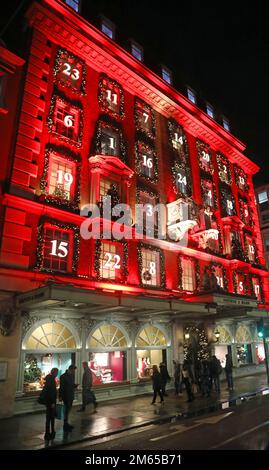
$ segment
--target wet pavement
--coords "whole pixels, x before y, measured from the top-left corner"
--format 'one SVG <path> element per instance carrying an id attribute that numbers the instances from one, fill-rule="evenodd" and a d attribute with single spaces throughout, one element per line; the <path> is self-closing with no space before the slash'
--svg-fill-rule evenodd
<path id="1" fill-rule="evenodd" d="M 0 449 L 11 450 L 19 449 L 24 450 L 36 450 L 48 447 L 58 447 L 89 439 L 93 440 L 125 431 L 145 426 L 154 423 L 168 422 L 191 417 L 241 404 L 250 397 L 257 394 L 264 394 L 269 393 L 266 374 L 258 375 L 235 379 L 233 393 L 226 389 L 226 383 L 221 383 L 221 394 L 212 393 L 210 398 L 203 398 L 197 393 L 194 402 L 187 403 L 186 391 L 182 396 L 175 396 L 174 390 L 169 390 L 164 405 L 151 405 L 152 396 L 149 394 L 136 397 L 124 398 L 99 403 L 96 413 L 90 404 L 84 413 L 77 413 L 78 406 L 73 407 L 70 416 L 70 423 L 75 426 L 71 433 L 64 433 L 62 428 L 63 422 L 56 419 L 56 435 L 54 441 L 44 442 L 45 413 L 22 415 L 0 420 Z"/>

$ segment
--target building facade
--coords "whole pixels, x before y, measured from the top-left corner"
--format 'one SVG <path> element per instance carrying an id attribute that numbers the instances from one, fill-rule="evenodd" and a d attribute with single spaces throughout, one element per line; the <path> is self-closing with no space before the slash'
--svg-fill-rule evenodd
<path id="1" fill-rule="evenodd" d="M 265 260 L 267 268 L 269 268 L 269 184 L 265 184 L 267 185 L 257 186 L 255 189 L 256 195 L 256 199 L 258 210 L 260 226 L 263 244 L 264 250 Z"/>
<path id="2" fill-rule="evenodd" d="M 31 4 L 26 16 L 31 39 L 23 76 L 19 80 L 21 92 L 17 98 L 17 119 L 10 124 L 13 138 L 3 151 L 3 169 L 0 285 L 1 289 L 1 329 L 0 346 L 3 380 L 0 384 L 0 416 L 36 409 L 36 395 L 42 386 L 44 376 L 53 367 L 58 367 L 62 373 L 70 363 L 77 363 L 79 376 L 81 360 L 87 360 L 92 370 L 99 400 L 150 391 L 150 367 L 165 360 L 172 374 L 172 358 L 182 360 L 190 351 L 196 361 L 214 350 L 224 364 L 226 352 L 231 351 L 236 366 L 258 366 L 264 359 L 263 347 L 257 336 L 256 320 L 266 309 L 268 298 L 268 275 L 265 264 L 252 178 L 259 168 L 243 154 L 245 146 L 228 131 L 165 81 L 149 70 L 141 61 L 118 45 L 104 31 L 99 31 L 63 2 L 51 0 Z M 124 229 L 118 203 L 129 210 Z M 110 218 L 106 210 L 107 200 L 115 210 Z M 147 221 L 150 225 L 147 234 L 141 224 Z M 220 334 L 218 343 L 214 334 L 217 329 Z M 140 218 L 139 203 L 144 209 Z M 161 203 L 160 213 L 154 210 Z M 0 116 L 4 124 L 7 115 Z"/>

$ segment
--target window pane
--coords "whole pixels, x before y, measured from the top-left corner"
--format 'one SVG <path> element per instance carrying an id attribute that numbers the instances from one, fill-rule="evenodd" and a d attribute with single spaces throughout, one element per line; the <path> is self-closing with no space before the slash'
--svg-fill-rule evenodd
<path id="1" fill-rule="evenodd" d="M 156 286 L 160 284 L 160 256 L 159 252 L 143 249 L 142 252 L 142 271 L 141 275 L 143 285 Z"/>
<path id="2" fill-rule="evenodd" d="M 70 244 L 69 241 L 70 236 L 68 232 L 61 230 L 57 228 L 46 228 L 44 235 L 44 254 L 43 267 L 47 269 L 52 270 L 67 272 L 68 271 L 69 249 Z"/>
<path id="3" fill-rule="evenodd" d="M 258 199 L 260 204 L 261 204 L 268 201 L 268 196 L 266 191 L 262 191 L 264 192 L 258 193 Z"/>

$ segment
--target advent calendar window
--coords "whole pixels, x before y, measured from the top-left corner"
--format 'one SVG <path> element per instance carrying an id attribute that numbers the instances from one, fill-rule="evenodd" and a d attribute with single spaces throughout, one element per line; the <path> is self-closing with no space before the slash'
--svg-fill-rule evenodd
<path id="1" fill-rule="evenodd" d="M 118 132 L 111 127 L 103 126 L 101 128 L 101 153 L 104 155 L 119 156 L 119 136 Z"/>
<path id="2" fill-rule="evenodd" d="M 187 140 L 184 132 L 182 127 L 175 121 L 173 120 L 169 120 L 168 123 L 169 136 L 170 144 L 172 148 L 174 154 L 182 163 L 186 163 L 186 162 L 188 158 L 188 149 Z"/>
<path id="3" fill-rule="evenodd" d="M 57 54 L 55 68 L 55 79 L 61 83 L 61 85 L 71 87 L 75 91 L 84 93 L 85 79 L 84 77 L 85 73 L 85 65 L 82 60 L 77 57 L 71 53 L 65 50 L 60 49 Z"/>
<path id="4" fill-rule="evenodd" d="M 247 292 L 247 284 L 246 275 L 243 273 L 235 273 L 236 293 L 241 295 L 245 295 Z"/>
<path id="5" fill-rule="evenodd" d="M 155 121 L 153 111 L 151 107 L 144 102 L 136 98 L 135 103 L 135 114 L 136 124 L 137 130 L 144 132 L 148 137 L 153 138 L 154 138 L 155 134 Z"/>
<path id="6" fill-rule="evenodd" d="M 217 157 L 218 171 L 219 179 L 223 182 L 227 184 L 230 184 L 231 182 L 231 177 L 230 166 L 229 162 L 226 157 L 224 157 L 221 153 L 217 153 Z"/>
<path id="7" fill-rule="evenodd" d="M 160 254 L 159 252 L 143 248 L 142 248 L 141 252 L 142 262 L 142 268 L 141 277 L 143 285 L 152 286 L 156 286 L 160 285 Z"/>
<path id="8" fill-rule="evenodd" d="M 122 255 L 122 247 L 120 243 L 115 243 L 101 242 L 100 266 L 100 277 L 105 279 L 116 280 L 121 278 L 122 274 L 122 266 L 123 262 Z"/>
<path id="9" fill-rule="evenodd" d="M 201 184 L 203 201 L 205 206 L 210 206 L 208 207 L 214 208 L 214 195 L 213 182 L 209 180 L 203 179 L 201 179 Z"/>
<path id="10" fill-rule="evenodd" d="M 182 276 L 181 283 L 182 281 L 182 289 L 185 291 L 193 292 L 196 288 L 195 269 L 194 265 L 194 261 L 192 259 L 182 258 L 181 257 L 180 261 Z"/>
<path id="11" fill-rule="evenodd" d="M 214 266 L 214 273 L 216 277 L 217 283 L 218 284 L 220 288 L 224 289 L 224 279 L 223 268 L 219 266 Z"/>
<path id="12" fill-rule="evenodd" d="M 80 109 L 65 101 L 59 98 L 56 98 L 55 103 L 52 122 L 51 130 L 61 136 L 65 138 L 78 143 L 80 139 L 81 111 Z"/>
<path id="13" fill-rule="evenodd" d="M 236 184 L 237 184 L 238 188 L 244 192 L 248 191 L 247 175 L 246 174 L 243 169 L 235 165 L 234 168 Z"/>
<path id="14" fill-rule="evenodd" d="M 73 238 L 70 231 L 60 229 L 56 227 L 50 226 L 44 227 L 44 241 L 43 264 L 43 268 L 53 271 L 65 272 L 69 272 L 71 269 L 71 242 Z"/>
<path id="15" fill-rule="evenodd" d="M 257 277 L 252 277 L 251 283 L 252 281 L 252 287 L 254 295 L 256 296 L 259 301 L 261 301 L 261 286 L 260 279 Z"/>
<path id="16" fill-rule="evenodd" d="M 200 167 L 204 172 L 213 174 L 213 168 L 212 155 L 209 146 L 203 142 L 198 140 L 196 143 L 198 156 L 199 165 Z"/>
<path id="17" fill-rule="evenodd" d="M 124 98 L 122 89 L 118 83 L 113 80 L 108 78 L 106 75 L 102 74 L 100 78 L 99 85 L 99 89 L 98 96 L 99 104 L 102 110 L 111 114 L 116 117 L 118 116 L 123 117 L 124 113 L 123 107 L 124 105 L 123 100 Z"/>
<path id="18" fill-rule="evenodd" d="M 178 193 L 180 193 L 184 195 L 188 195 L 189 194 L 188 175 L 186 169 L 182 166 L 175 166 L 174 170 L 174 175 L 176 188 Z"/>
<path id="19" fill-rule="evenodd" d="M 50 156 L 49 164 L 48 179 L 48 193 L 53 196 L 59 197 L 66 200 L 71 200 L 74 194 L 75 179 L 76 169 L 76 163 L 57 156 Z"/>
<path id="20" fill-rule="evenodd" d="M 222 216 L 231 216 L 236 215 L 236 207 L 234 198 L 229 188 L 227 187 L 221 187 L 220 190 L 221 203 L 222 211 Z"/>
<path id="21" fill-rule="evenodd" d="M 239 198 L 240 216 L 240 217 L 244 224 L 249 225 L 251 225 L 252 221 L 251 214 L 251 210 L 247 202 L 240 198 Z"/>
<path id="22" fill-rule="evenodd" d="M 247 255 L 250 261 L 253 262 L 255 261 L 256 254 L 255 245 L 251 236 L 245 235 L 245 246 Z"/>
<path id="23" fill-rule="evenodd" d="M 154 150 L 145 144 L 138 142 L 136 150 L 136 166 L 139 174 L 151 180 L 155 180 L 158 178 L 158 174 L 157 159 Z"/>

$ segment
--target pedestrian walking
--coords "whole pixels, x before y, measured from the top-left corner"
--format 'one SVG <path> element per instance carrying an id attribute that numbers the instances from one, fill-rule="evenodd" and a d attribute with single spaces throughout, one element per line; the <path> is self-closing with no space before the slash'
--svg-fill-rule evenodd
<path id="1" fill-rule="evenodd" d="M 75 373 L 76 365 L 70 365 L 64 374 L 60 375 L 60 380 L 59 399 L 63 401 L 64 405 L 64 422 L 63 429 L 68 432 L 73 430 L 74 426 L 70 425 L 68 421 L 69 416 L 72 406 L 74 399 L 74 393 L 77 386 L 75 383 Z"/>
<path id="2" fill-rule="evenodd" d="M 214 354 L 211 359 L 209 364 L 210 372 L 211 383 L 212 389 L 214 386 L 215 391 L 218 393 L 220 393 L 220 375 L 222 371 L 221 363 L 220 362 Z"/>
<path id="3" fill-rule="evenodd" d="M 45 432 L 44 439 L 46 440 L 55 439 L 55 415 L 57 395 L 56 382 L 56 378 L 58 374 L 58 368 L 53 368 L 49 374 L 45 378 L 45 382 L 44 387 L 42 391 L 43 398 L 43 402 L 46 406 L 46 419 Z"/>
<path id="4" fill-rule="evenodd" d="M 97 403 L 95 395 L 93 391 L 92 390 L 92 386 L 93 382 L 92 373 L 86 361 L 85 360 L 82 364 L 84 371 L 82 379 L 82 406 L 78 411 L 80 412 L 85 411 L 87 404 L 92 403 L 93 403 L 96 412 L 97 404 Z"/>
<path id="5" fill-rule="evenodd" d="M 157 396 L 157 394 L 159 395 L 160 399 L 160 403 L 164 404 L 164 400 L 162 392 L 162 378 L 157 365 L 153 365 L 152 370 L 152 378 L 153 392 L 153 396 L 152 403 L 150 404 L 155 404 Z"/>
<path id="6" fill-rule="evenodd" d="M 182 380 L 181 367 L 180 363 L 179 363 L 174 360 L 173 359 L 174 371 L 174 381 L 175 391 L 175 395 L 182 394 Z"/>
<path id="7" fill-rule="evenodd" d="M 168 396 L 166 392 L 166 388 L 167 382 L 171 380 L 171 378 L 168 372 L 168 370 L 166 365 L 163 361 L 161 364 L 160 362 L 160 371 L 162 383 L 162 392 L 163 396 Z"/>
<path id="8" fill-rule="evenodd" d="M 232 358 L 230 354 L 226 354 L 226 359 L 225 370 L 227 382 L 227 385 L 229 390 L 233 390 L 233 376 L 232 372 L 233 366 Z"/>
<path id="9" fill-rule="evenodd" d="M 188 400 L 186 401 L 190 402 L 194 400 L 195 398 L 193 394 L 192 390 L 191 373 L 188 361 L 186 360 L 184 360 L 182 371 L 183 382 L 185 385 L 186 390 L 188 398 Z"/>

